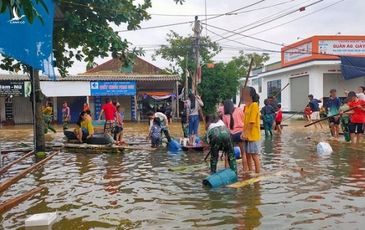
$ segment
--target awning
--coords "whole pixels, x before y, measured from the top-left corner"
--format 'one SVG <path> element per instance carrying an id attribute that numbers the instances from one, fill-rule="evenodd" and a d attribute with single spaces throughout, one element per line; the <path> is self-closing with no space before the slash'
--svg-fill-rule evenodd
<path id="1" fill-rule="evenodd" d="M 90 90 L 90 82 L 76 81 L 69 82 L 51 81 L 41 81 L 40 84 L 42 92 L 48 97 L 62 97 L 83 96 L 89 96 L 91 95 Z"/>
<path id="2" fill-rule="evenodd" d="M 350 80 L 355 78 L 364 77 L 365 77 L 365 57 L 344 56 L 341 56 L 341 71 L 343 76 L 345 80 Z"/>

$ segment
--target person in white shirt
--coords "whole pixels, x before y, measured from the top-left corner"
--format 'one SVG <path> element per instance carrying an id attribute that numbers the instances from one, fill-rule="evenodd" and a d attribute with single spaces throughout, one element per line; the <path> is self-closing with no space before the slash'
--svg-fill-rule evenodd
<path id="1" fill-rule="evenodd" d="M 169 143 L 171 140 L 171 138 L 168 129 L 168 120 L 167 116 L 163 113 L 159 112 L 153 113 L 154 112 L 149 112 L 147 115 L 149 119 L 149 131 L 150 131 L 154 123 L 154 119 L 157 118 L 161 121 L 160 122 L 161 132 L 163 132 Z"/>

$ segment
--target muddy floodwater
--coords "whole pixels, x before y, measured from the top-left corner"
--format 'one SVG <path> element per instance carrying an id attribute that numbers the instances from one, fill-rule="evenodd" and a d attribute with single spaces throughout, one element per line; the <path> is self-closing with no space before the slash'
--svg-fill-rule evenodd
<path id="1" fill-rule="evenodd" d="M 161 150 L 155 152 L 135 151 L 128 151 L 118 154 L 94 154 L 63 152 L 53 158 L 42 168 L 28 175 L 1 194 L 0 202 L 40 186 L 46 187 L 43 192 L 0 215 L 0 229 L 24 229 L 24 220 L 32 214 L 43 212 L 58 212 L 58 218 L 52 229 L 232 229 L 365 229 L 365 156 L 364 145 L 353 147 L 340 141 L 329 140 L 327 132 L 304 127 L 302 122 L 292 121 L 284 129 L 284 133 L 262 141 L 262 167 L 265 175 L 275 172 L 282 172 L 239 189 L 224 188 L 208 189 L 202 187 L 202 181 L 209 173 L 208 167 L 189 172 L 170 172 L 169 168 L 180 165 L 188 165 L 201 163 L 204 157 L 204 153 L 194 152 L 171 154 Z M 32 141 L 31 125 L 12 128 L 1 127 L 0 132 L 0 147 L 8 149 Z M 127 123 L 125 133 L 130 140 L 143 138 L 147 130 L 146 123 L 136 124 Z M 12 167 L 6 174 L 0 176 L 0 183 L 34 163 L 34 159 L 30 158 Z M 335 153 L 327 157 L 316 156 L 316 144 L 321 140 L 327 140 L 331 145 Z M 47 134 L 47 141 L 61 141 L 62 135 L 60 131 L 56 134 Z M 178 122 L 171 127 L 173 136 L 181 136 L 181 129 Z M 21 153 L 10 153 L 4 163 L 19 157 Z M 240 181 L 247 178 L 240 172 Z"/>

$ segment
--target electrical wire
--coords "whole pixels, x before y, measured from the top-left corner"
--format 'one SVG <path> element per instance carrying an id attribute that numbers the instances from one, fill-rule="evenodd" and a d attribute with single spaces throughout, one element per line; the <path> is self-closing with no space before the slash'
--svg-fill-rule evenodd
<path id="1" fill-rule="evenodd" d="M 227 32 L 237 35 L 247 38 L 248 38 L 259 41 L 267 43 L 274 45 L 280 46 L 284 46 L 284 44 L 271 41 L 247 35 L 237 32 L 225 29 L 220 27 L 214 26 L 210 24 L 208 24 L 202 23 L 210 27 L 221 30 Z"/>
<path id="2" fill-rule="evenodd" d="M 115 32 L 126 32 L 137 31 L 141 30 L 152 29 L 168 27 L 185 24 L 193 23 L 195 21 L 193 20 L 189 21 L 167 24 L 155 26 L 145 27 L 132 30 L 120 30 Z M 240 10 L 251 7 L 267 0 L 260 0 L 253 3 L 228 12 L 224 13 L 205 19 L 205 21 L 212 20 L 223 16 L 228 15 Z"/>
<path id="3" fill-rule="evenodd" d="M 251 12 L 257 11 L 265 9 L 271 8 L 289 3 L 294 1 L 296 0 L 288 0 L 290 1 L 285 1 L 277 3 L 263 7 L 249 10 L 241 11 L 233 13 L 225 13 L 225 15 L 229 16 L 234 15 L 238 15 Z M 212 17 L 210 16 L 215 16 L 222 15 L 217 13 L 215 14 L 206 14 L 208 15 L 202 14 L 172 14 L 154 13 L 148 13 L 152 16 L 171 17 L 192 17 L 196 16 L 200 17 L 207 16 Z"/>
<path id="4" fill-rule="evenodd" d="M 272 30 L 282 26 L 304 18 L 311 15 L 326 9 L 338 4 L 346 0 L 340 0 L 336 2 L 335 2 L 324 7 L 307 14 L 296 18 L 280 24 L 263 30 L 257 32 L 250 35 L 255 35 Z"/>
<path id="5" fill-rule="evenodd" d="M 278 13 L 272 15 L 264 18 L 265 20 L 262 19 L 250 24 L 244 26 L 233 30 L 235 32 L 239 30 L 241 31 L 238 32 L 241 33 L 246 32 L 250 30 L 255 29 L 259 27 L 277 20 L 282 19 L 282 18 L 290 15 L 307 8 L 308 7 L 312 6 L 324 1 L 325 0 L 318 0 L 318 1 L 311 3 L 301 7 L 295 9 L 288 12 Z M 224 36 L 224 38 L 221 38 L 215 41 L 220 41 L 226 38 L 229 38 L 235 36 L 234 34 L 229 34 L 231 35 Z M 252 27 L 246 28 L 249 27 L 247 26 L 251 26 Z M 243 31 L 240 29 L 244 29 Z M 275 16 L 275 17 L 272 16 L 276 15 Z M 259 22 L 262 21 L 261 23 Z"/>
<path id="6" fill-rule="evenodd" d="M 261 48 L 255 46 L 249 45 L 239 41 L 228 39 L 226 39 L 226 40 L 237 43 L 238 44 L 252 48 L 259 49 Z M 222 36 L 209 29 L 207 29 L 209 32 L 214 34 L 218 36 Z"/>
<path id="7" fill-rule="evenodd" d="M 237 31 L 241 29 L 243 29 L 250 26 L 263 22 L 267 20 L 269 20 L 280 15 L 289 10 L 296 9 L 301 6 L 301 5 L 312 1 L 313 0 L 307 0 L 305 1 L 294 5 L 280 11 L 265 17 L 250 23 L 241 27 L 235 29 L 232 31 Z M 225 33 L 223 36 L 224 36 L 230 33 Z"/>

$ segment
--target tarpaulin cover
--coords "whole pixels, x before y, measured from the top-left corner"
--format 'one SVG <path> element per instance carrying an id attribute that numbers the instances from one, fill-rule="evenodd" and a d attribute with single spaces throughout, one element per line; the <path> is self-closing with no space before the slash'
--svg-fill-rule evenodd
<path id="1" fill-rule="evenodd" d="M 52 52 L 53 48 L 52 44 L 54 13 L 54 0 L 44 0 L 48 10 L 48 13 L 41 4 L 36 4 L 34 0 L 33 1 L 34 7 L 38 12 L 44 23 L 43 24 L 39 18 L 35 18 L 32 25 L 27 19 L 23 12 L 18 12 L 14 7 L 11 12 L 7 11 L 1 14 L 0 15 L 0 32 L 1 36 L 0 43 L 0 53 L 6 56 L 11 57 L 38 70 L 42 70 L 47 75 L 54 77 L 54 70 L 52 66 Z"/>
<path id="2" fill-rule="evenodd" d="M 341 56 L 341 71 L 343 76 L 345 80 L 348 80 L 365 76 L 365 57 L 344 56 Z"/>

